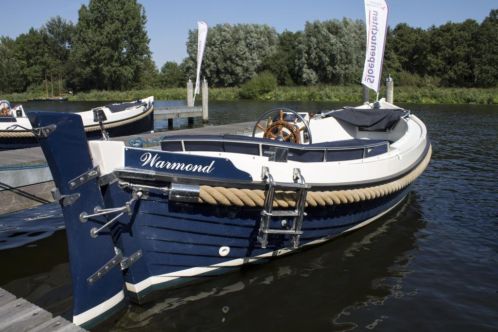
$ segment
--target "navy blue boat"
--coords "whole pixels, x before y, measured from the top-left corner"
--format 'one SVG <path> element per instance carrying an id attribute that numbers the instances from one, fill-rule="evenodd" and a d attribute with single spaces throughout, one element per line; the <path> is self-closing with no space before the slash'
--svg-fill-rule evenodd
<path id="1" fill-rule="evenodd" d="M 127 298 L 140 302 L 151 292 L 159 288 L 174 287 L 196 280 L 229 272 L 243 265 L 294 252 L 304 247 L 323 242 L 366 225 L 396 207 L 409 192 L 411 183 L 423 172 L 430 160 L 431 150 L 425 126 L 415 115 L 382 101 L 357 108 L 326 112 L 313 117 L 286 109 L 274 110 L 264 115 L 256 122 L 252 136 L 175 136 L 163 139 L 160 147 L 149 149 L 125 146 L 121 141 L 87 141 L 80 116 L 72 114 L 50 113 L 31 113 L 30 118 L 48 162 L 56 185 L 54 195 L 62 206 L 66 225 L 73 283 L 74 323 L 88 327 L 104 319 L 120 308 Z"/>

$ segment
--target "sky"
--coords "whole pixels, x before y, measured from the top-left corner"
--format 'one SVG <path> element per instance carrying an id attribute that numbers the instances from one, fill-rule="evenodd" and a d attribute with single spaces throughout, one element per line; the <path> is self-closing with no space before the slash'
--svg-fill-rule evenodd
<path id="1" fill-rule="evenodd" d="M 304 30 L 305 22 L 310 21 L 348 18 L 364 20 L 363 0 L 205 0 L 174 1 L 169 0 L 138 0 L 144 7 L 148 21 L 146 26 L 150 40 L 150 47 L 154 61 L 159 68 L 167 61 L 181 62 L 186 56 L 186 43 L 189 30 L 196 29 L 198 20 L 206 21 L 209 26 L 226 23 L 234 24 L 245 23 L 268 24 L 280 32 L 285 30 L 294 31 Z M 389 7 L 388 25 L 393 26 L 399 23 L 406 23 L 413 27 L 427 28 L 433 25 L 439 26 L 449 21 L 460 22 L 470 18 L 480 22 L 487 16 L 492 9 L 498 9 L 498 0 L 387 0 Z M 28 31 L 31 27 L 40 28 L 52 17 L 60 16 L 77 24 L 79 7 L 84 4 L 88 4 L 90 0 L 0 0 L 0 14 L 4 19 L 0 27 L 0 35 L 15 38 L 19 35 Z"/>

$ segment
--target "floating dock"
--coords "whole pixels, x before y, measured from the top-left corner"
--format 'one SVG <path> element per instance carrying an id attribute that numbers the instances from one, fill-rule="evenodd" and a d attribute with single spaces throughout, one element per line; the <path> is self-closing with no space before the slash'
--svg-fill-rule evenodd
<path id="1" fill-rule="evenodd" d="M 59 316 L 55 317 L 52 314 L 22 298 L 17 299 L 14 295 L 5 290 L 0 287 L 0 330 L 5 332 L 9 331 L 16 332 L 28 331 L 37 332 L 63 332 L 71 332 L 75 331 L 80 332 L 87 331 Z"/>
<path id="2" fill-rule="evenodd" d="M 204 122 L 206 117 L 204 111 L 202 107 L 192 107 L 176 108 L 170 107 L 172 108 L 159 108 L 154 110 L 154 117 L 156 120 L 167 119 L 168 121 L 168 127 L 169 129 L 173 128 L 173 119 L 187 118 L 189 125 L 193 125 L 195 117 L 202 117 Z"/>
<path id="3" fill-rule="evenodd" d="M 40 147 L 25 149 L 0 151 L 0 203 L 0 214 L 3 214 L 33 207 L 53 201 L 51 190 L 53 186 L 52 178 L 43 154 Z M 179 130 L 150 133 L 145 133 L 137 135 L 114 138 L 110 140 L 119 140 L 125 142 L 125 144 L 133 140 L 140 140 L 151 145 L 157 144 L 161 137 L 173 135 L 204 134 L 222 135 L 223 134 L 235 134 L 246 135 L 252 133 L 254 122 L 241 123 L 215 126 L 206 126 Z"/>

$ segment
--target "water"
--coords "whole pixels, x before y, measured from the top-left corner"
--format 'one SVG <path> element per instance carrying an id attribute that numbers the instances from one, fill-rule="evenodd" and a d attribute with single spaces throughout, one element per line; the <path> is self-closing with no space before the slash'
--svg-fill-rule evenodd
<path id="1" fill-rule="evenodd" d="M 100 330 L 124 331 L 163 330 L 186 331 L 275 331 L 362 331 L 366 330 L 401 331 L 496 331 L 498 327 L 498 139 L 498 106 L 435 106 L 403 105 L 411 110 L 427 124 L 433 145 L 433 158 L 426 172 L 417 180 L 407 200 L 397 209 L 365 228 L 317 247 L 261 265 L 245 267 L 241 271 L 184 288 L 158 294 L 157 299 L 143 306 L 129 305 L 125 312 L 100 326 Z M 0 251 L 0 286 L 57 314 L 69 316 L 71 311 L 71 285 L 64 231 L 58 231 L 50 237 L 19 248 Z M 211 125 L 252 120 L 265 111 L 277 106 L 287 106 L 300 111 L 315 111 L 332 108 L 338 105 L 323 103 L 268 103 L 254 102 L 222 103 L 210 102 Z M 52 214 L 55 222 L 60 219 L 58 209 L 48 206 L 22 215 L 0 217 L 0 223 L 5 224 L 12 220 L 22 224 L 21 219 L 32 215 L 44 216 Z"/>

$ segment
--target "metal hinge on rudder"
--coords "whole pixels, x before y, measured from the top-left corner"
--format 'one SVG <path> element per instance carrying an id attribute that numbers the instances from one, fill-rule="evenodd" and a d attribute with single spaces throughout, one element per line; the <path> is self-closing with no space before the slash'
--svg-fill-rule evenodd
<path id="1" fill-rule="evenodd" d="M 89 284 L 93 284 L 104 276 L 113 268 L 118 265 L 120 265 L 120 269 L 123 270 L 128 269 L 132 265 L 139 259 L 143 256 L 141 249 L 137 251 L 128 257 L 124 256 L 122 252 L 119 248 L 115 247 L 115 256 L 111 259 L 103 266 L 94 273 L 86 279 Z"/>
<path id="2" fill-rule="evenodd" d="M 73 190 L 77 188 L 91 180 L 99 177 L 100 173 L 99 167 L 97 166 L 76 177 L 68 182 L 69 187 L 72 191 Z"/>
<path id="3" fill-rule="evenodd" d="M 62 206 L 68 206 L 73 204 L 80 198 L 80 194 L 79 193 L 75 193 L 68 195 L 62 195 L 59 190 L 58 188 L 53 188 L 51 191 L 52 196 L 54 200 L 59 202 Z"/>

